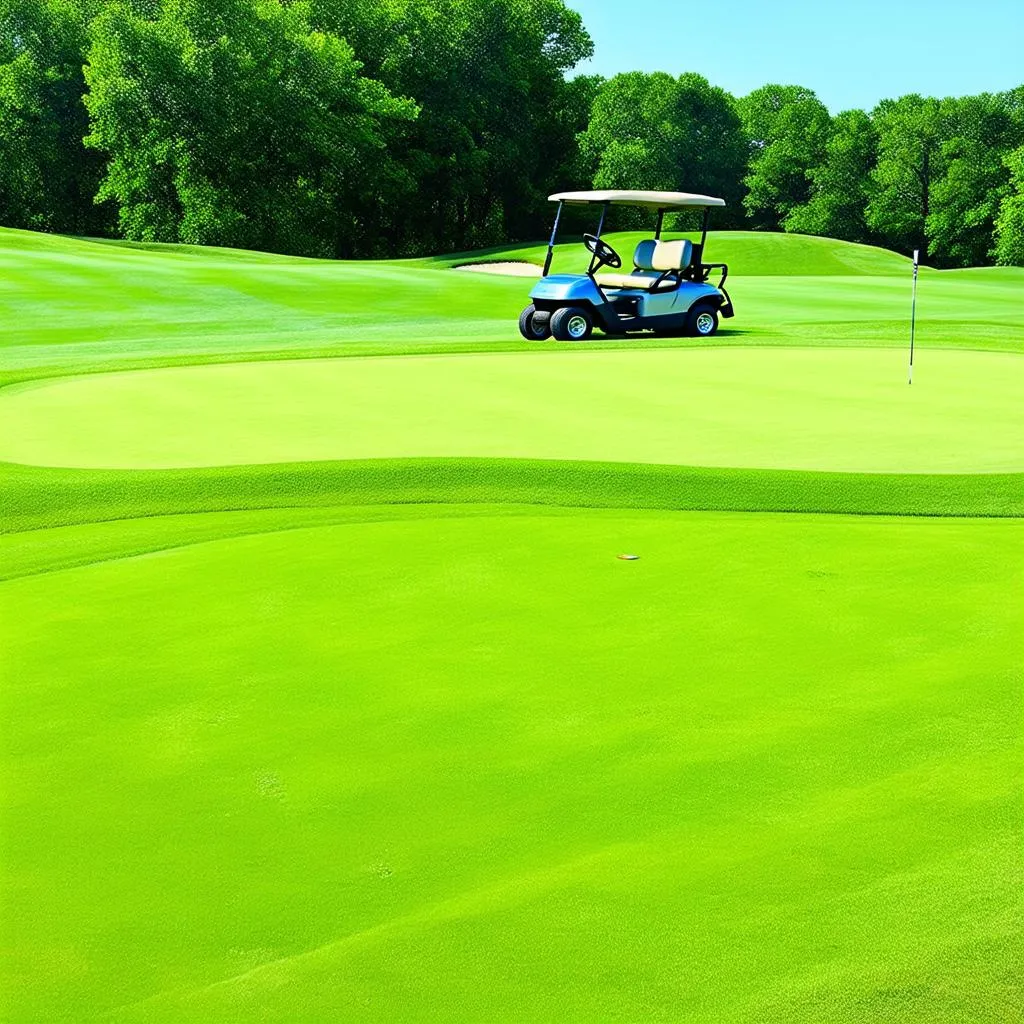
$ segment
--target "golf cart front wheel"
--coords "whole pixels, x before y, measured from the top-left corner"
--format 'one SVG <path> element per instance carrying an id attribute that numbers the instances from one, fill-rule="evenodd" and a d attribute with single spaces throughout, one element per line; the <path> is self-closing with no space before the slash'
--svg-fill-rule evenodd
<path id="1" fill-rule="evenodd" d="M 584 307 L 566 307 L 557 310 L 551 317 L 551 331 L 556 340 L 575 341 L 583 341 L 590 337 L 593 329 L 593 321 L 591 315 Z"/>
<path id="2" fill-rule="evenodd" d="M 690 312 L 687 323 L 687 333 L 693 336 L 706 338 L 715 334 L 719 325 L 719 319 L 717 310 L 710 306 L 704 305 L 695 308 Z"/>
<path id="3" fill-rule="evenodd" d="M 550 312 L 537 310 L 534 305 L 530 304 L 522 312 L 519 319 L 519 328 L 523 337 L 530 341 L 544 341 L 551 336 L 550 322 L 551 316 Z"/>

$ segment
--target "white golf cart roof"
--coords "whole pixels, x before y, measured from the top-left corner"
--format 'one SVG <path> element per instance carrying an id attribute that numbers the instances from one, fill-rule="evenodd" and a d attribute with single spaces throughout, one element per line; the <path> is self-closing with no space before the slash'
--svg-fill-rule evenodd
<path id="1" fill-rule="evenodd" d="M 663 210 L 686 207 L 725 207 L 725 200 L 704 195 L 679 192 L 627 190 L 597 190 L 595 191 L 576 191 L 556 193 L 548 197 L 550 201 L 562 202 L 572 205 L 606 204 L 611 205 L 621 205 Z"/>

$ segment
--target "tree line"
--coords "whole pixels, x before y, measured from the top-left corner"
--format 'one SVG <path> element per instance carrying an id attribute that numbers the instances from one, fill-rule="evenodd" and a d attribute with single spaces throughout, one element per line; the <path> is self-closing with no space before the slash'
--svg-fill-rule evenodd
<path id="1" fill-rule="evenodd" d="M 545 195 L 569 187 L 680 189 L 723 196 L 729 204 L 716 226 L 817 234 L 924 253 L 935 266 L 1024 265 L 1024 86 L 1002 93 L 943 99 L 910 95 L 832 116 L 810 89 L 772 84 L 736 98 L 697 74 L 625 73 L 608 79 L 571 73 L 593 50 L 580 16 L 559 0 L 202 0 L 0 0 L 0 224 L 40 230 L 141 240 L 234 246 L 322 257 L 384 257 L 451 251 L 543 237 L 550 217 Z M 615 226 L 632 226 L 626 211 Z"/>

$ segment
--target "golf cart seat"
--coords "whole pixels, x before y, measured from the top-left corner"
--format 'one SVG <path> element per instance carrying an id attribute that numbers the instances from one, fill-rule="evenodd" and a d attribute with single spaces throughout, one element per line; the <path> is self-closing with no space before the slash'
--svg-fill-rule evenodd
<path id="1" fill-rule="evenodd" d="M 665 241 L 646 238 L 638 243 L 633 255 L 634 272 L 629 274 L 607 273 L 596 275 L 596 281 L 601 287 L 607 288 L 651 290 L 657 284 L 673 277 L 678 281 L 680 275 L 690 264 L 692 257 L 692 244 L 689 240 Z"/>

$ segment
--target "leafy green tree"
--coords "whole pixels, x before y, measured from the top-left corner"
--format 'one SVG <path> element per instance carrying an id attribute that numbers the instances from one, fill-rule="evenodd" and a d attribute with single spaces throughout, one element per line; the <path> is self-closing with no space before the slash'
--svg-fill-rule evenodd
<path id="1" fill-rule="evenodd" d="M 538 237 L 551 216 L 544 197 L 555 189 L 592 186 L 688 189 L 723 196 L 730 205 L 718 225 L 740 224 L 744 209 L 754 227 L 813 233 L 927 250 L 938 263 L 1020 262 L 1021 148 L 1024 144 L 1024 86 L 1010 92 L 939 101 L 915 96 L 883 101 L 870 116 L 850 110 L 832 119 L 812 91 L 796 86 L 768 85 L 737 101 L 699 75 L 623 74 L 610 80 L 566 74 L 593 51 L 581 17 L 561 0 L 70 0 L 0 0 L 0 223 L 76 233 L 119 232 L 128 238 L 224 244 L 326 256 L 408 255 Z"/>
<path id="2" fill-rule="evenodd" d="M 589 126 L 581 138 L 582 156 L 596 166 L 593 183 L 596 188 L 630 188 L 690 191 L 724 197 L 734 217 L 739 215 L 742 178 L 745 164 L 745 144 L 731 96 L 699 75 L 688 73 L 675 78 L 665 73 L 633 72 L 617 75 L 602 85 L 594 101 Z M 624 226 L 630 218 L 620 215 L 617 225 Z"/>
<path id="3" fill-rule="evenodd" d="M 371 74 L 395 93 L 413 98 L 421 106 L 420 118 L 401 135 L 401 159 L 417 186 L 406 204 L 392 207 L 389 226 L 383 228 L 395 252 L 467 248 L 519 237 L 534 237 L 545 216 L 544 199 L 557 169 L 574 167 L 580 102 L 587 98 L 588 83 L 573 87 L 564 74 L 593 51 L 579 15 L 560 0 L 389 0 L 381 5 L 371 0 L 312 0 L 313 22 L 350 40 Z"/>
<path id="4" fill-rule="evenodd" d="M 928 250 L 927 222 L 932 210 L 932 190 L 945 171 L 943 120 L 939 101 L 914 94 L 894 100 L 883 100 L 873 111 L 872 119 L 878 135 L 878 161 L 872 173 L 872 194 L 867 209 L 867 224 L 888 247 L 906 252 L 918 247 L 925 254 Z"/>
<path id="5" fill-rule="evenodd" d="M 763 87 L 738 100 L 736 106 L 749 147 L 749 171 L 745 179 L 747 193 L 743 203 L 754 228 L 769 230 L 780 230 L 792 210 L 809 203 L 811 188 L 808 172 L 824 164 L 831 120 L 827 110 L 812 91 L 802 87 L 771 84 Z"/>
<path id="6" fill-rule="evenodd" d="M 551 160 L 540 176 L 542 191 L 548 194 L 556 190 L 589 189 L 598 169 L 593 153 L 584 153 L 578 141 L 588 128 L 594 102 L 605 80 L 599 75 L 580 75 L 564 81 L 548 117 L 542 151 L 551 155 Z"/>
<path id="7" fill-rule="evenodd" d="M 1024 123 L 1018 122 L 1016 115 L 1021 106 L 1023 88 L 1012 93 L 988 94 L 941 101 L 944 140 L 942 147 L 944 173 L 934 184 L 926 227 L 929 239 L 929 253 L 941 263 L 953 266 L 971 266 L 986 263 L 992 250 L 995 221 L 1003 200 L 1009 192 L 1010 170 L 1004 159 L 1013 148 L 1024 144 Z"/>
<path id="8" fill-rule="evenodd" d="M 360 239 L 359 209 L 383 199 L 379 191 L 402 176 L 392 168 L 387 144 L 393 124 L 415 117 L 414 104 L 394 97 L 379 83 L 363 77 L 351 48 L 342 38 L 310 29 L 304 4 L 285 6 L 277 0 L 222 0 L 214 6 L 199 0 L 157 0 L 140 14 L 135 4 L 111 2 L 95 21 L 86 74 L 92 130 L 86 142 L 110 157 L 99 197 L 117 202 L 122 234 L 134 239 L 232 245 L 314 255 L 347 255 L 356 252 Z"/>
<path id="9" fill-rule="evenodd" d="M 1003 158 L 1010 175 L 1007 193 L 1002 200 L 995 224 L 993 253 L 998 264 L 1012 266 L 1024 266 L 1024 144 Z"/>
<path id="10" fill-rule="evenodd" d="M 0 223 L 10 226 L 76 233 L 98 233 L 104 228 L 104 214 L 92 204 L 102 171 L 101 159 L 85 151 L 82 141 L 87 129 L 87 115 L 81 99 L 85 90 L 82 66 L 92 5 L 71 0 L 0 0 L 0 169 Z"/>
<path id="11" fill-rule="evenodd" d="M 832 120 L 823 163 L 807 172 L 810 183 L 810 196 L 805 204 L 793 207 L 785 219 L 786 231 L 832 237 L 862 243 L 872 240 L 865 218 L 870 186 L 870 175 L 876 159 L 877 137 L 870 118 L 863 110 L 850 110 L 838 114 Z"/>

